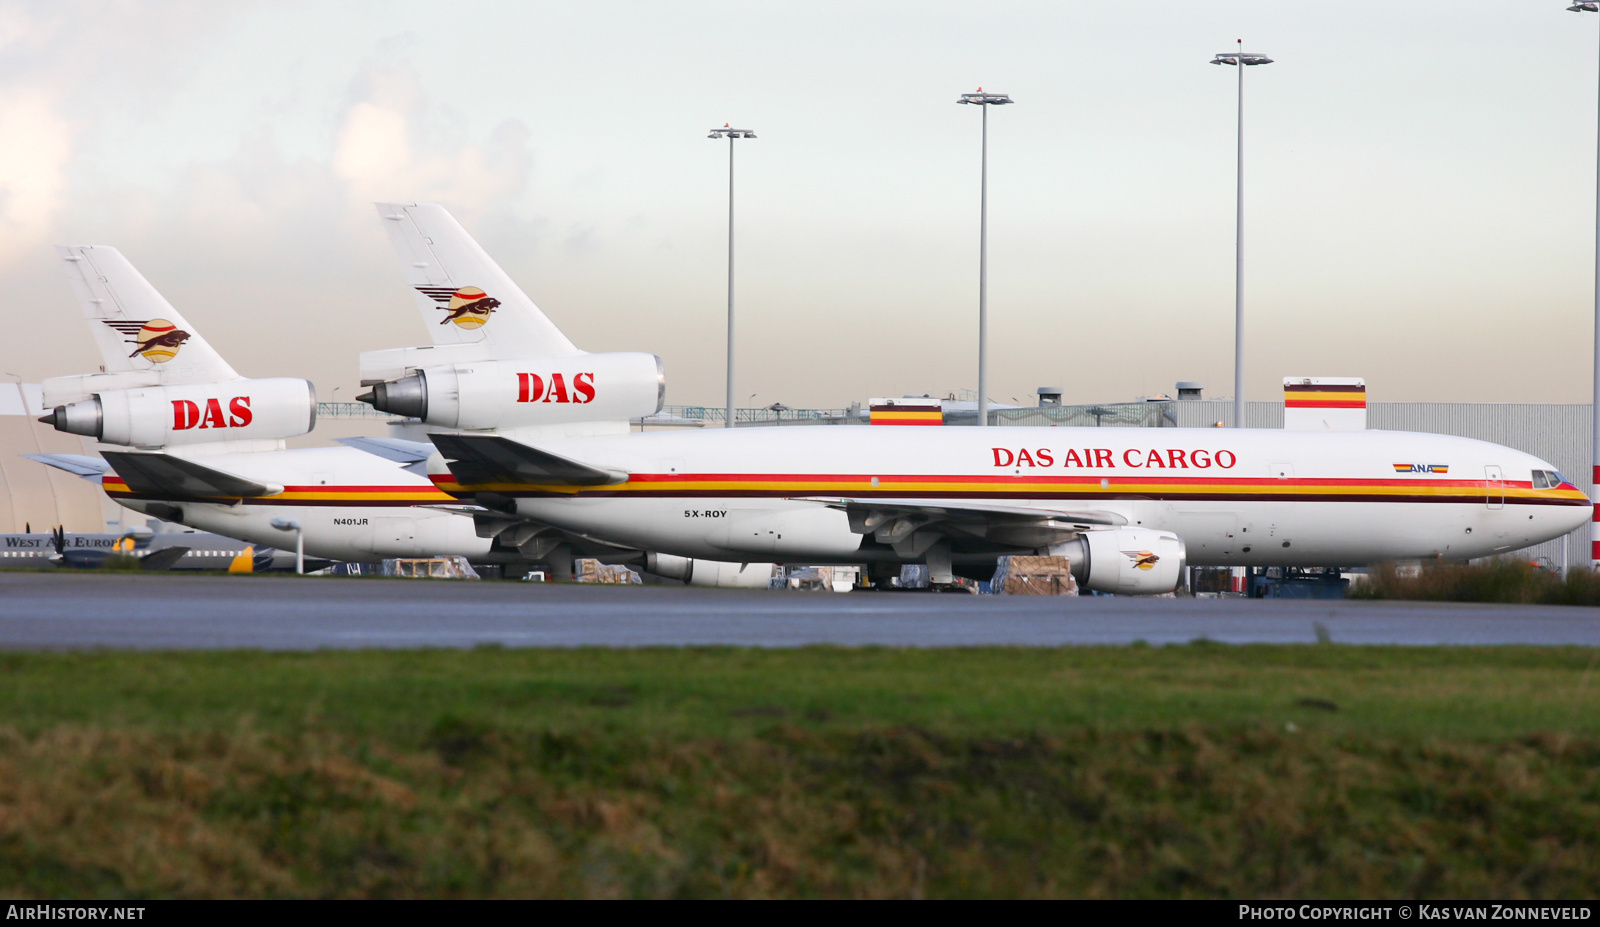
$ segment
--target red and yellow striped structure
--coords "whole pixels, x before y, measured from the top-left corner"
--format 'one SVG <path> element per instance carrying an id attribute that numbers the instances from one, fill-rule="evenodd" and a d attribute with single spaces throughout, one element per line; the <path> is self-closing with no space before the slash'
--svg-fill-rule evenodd
<path id="1" fill-rule="evenodd" d="M 1600 504 L 1595 504 L 1591 525 L 1591 553 L 1592 559 L 1597 568 L 1600 568 Z M 1593 486 L 1600 487 L 1600 463 L 1593 466 Z"/>
<path id="2" fill-rule="evenodd" d="M 943 414 L 942 405 L 937 401 L 917 400 L 913 401 L 873 400 L 870 406 L 870 425 L 927 425 L 936 426 L 943 425 Z"/>
<path id="3" fill-rule="evenodd" d="M 1365 383 L 1333 384 L 1309 381 L 1296 383 L 1284 382 L 1285 409 L 1365 409 L 1367 404 Z"/>

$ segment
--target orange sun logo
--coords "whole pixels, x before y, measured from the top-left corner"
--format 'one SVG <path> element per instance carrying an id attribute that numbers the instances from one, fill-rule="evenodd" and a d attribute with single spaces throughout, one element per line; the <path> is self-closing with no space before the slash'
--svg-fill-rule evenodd
<path id="1" fill-rule="evenodd" d="M 178 328 L 166 319 L 153 319 L 144 323 L 138 330 L 133 343 L 138 346 L 128 357 L 141 356 L 150 361 L 158 364 L 167 362 L 173 359 L 187 340 L 191 337 L 189 333 Z"/>
<path id="2" fill-rule="evenodd" d="M 498 300 L 488 296 L 480 288 L 468 286 L 460 288 L 451 294 L 448 304 L 443 307 L 449 313 L 439 324 L 454 322 L 457 326 L 470 330 L 477 329 L 489 321 L 490 316 L 500 304 Z"/>
<path id="3" fill-rule="evenodd" d="M 1160 560 L 1159 556 L 1148 550 L 1122 552 L 1132 559 L 1134 568 L 1148 571 L 1153 569 L 1156 563 Z"/>

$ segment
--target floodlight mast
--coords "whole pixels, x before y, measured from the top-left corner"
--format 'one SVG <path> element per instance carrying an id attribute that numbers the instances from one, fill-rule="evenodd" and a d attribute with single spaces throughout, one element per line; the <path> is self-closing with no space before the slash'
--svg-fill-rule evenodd
<path id="1" fill-rule="evenodd" d="M 961 104 L 979 105 L 982 113 L 982 158 L 980 192 L 980 246 L 978 410 L 977 423 L 980 427 L 988 424 L 987 317 L 986 312 L 986 264 L 987 246 L 986 227 L 987 205 L 987 113 L 989 106 L 1011 104 L 1015 102 L 1004 94 L 983 92 L 981 86 L 976 93 L 963 93 L 957 101 Z"/>
<path id="2" fill-rule="evenodd" d="M 725 123 L 724 127 L 712 129 L 707 137 L 714 140 L 726 137 L 729 141 L 728 250 L 726 392 L 725 428 L 733 428 L 735 415 L 734 400 L 735 355 L 734 298 L 734 140 L 742 138 L 755 139 L 756 135 L 752 130 L 734 129 Z"/>
<path id="3" fill-rule="evenodd" d="M 1600 495 L 1600 115 L 1597 115 L 1596 184 L 1596 212 L 1594 301 L 1595 305 L 1593 384 L 1592 403 L 1591 500 Z M 1596 506 L 1591 522 L 1591 545 L 1590 560 L 1591 568 L 1600 570 L 1600 505 Z M 1578 0 L 1565 9 L 1572 12 L 1600 12 L 1600 3 L 1593 0 Z"/>
<path id="4" fill-rule="evenodd" d="M 1210 64 L 1238 66 L 1238 79 L 1236 181 L 1236 262 L 1235 361 L 1233 427 L 1244 428 L 1243 339 L 1243 197 L 1244 183 L 1243 160 L 1243 76 L 1245 67 L 1274 63 L 1265 55 L 1242 52 L 1242 38 L 1238 48 L 1233 52 L 1216 54 Z"/>

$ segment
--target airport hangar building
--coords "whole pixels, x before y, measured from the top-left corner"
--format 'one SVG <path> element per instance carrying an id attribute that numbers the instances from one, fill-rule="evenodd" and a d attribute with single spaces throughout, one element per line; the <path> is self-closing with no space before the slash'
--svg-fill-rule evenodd
<path id="1" fill-rule="evenodd" d="M 95 454 L 95 441 L 59 432 L 34 420 L 40 413 L 37 386 L 30 384 L 0 384 L 0 534 L 62 525 L 70 531 L 119 531 L 144 524 L 145 517 L 112 503 L 94 484 L 23 456 L 42 453 Z M 1585 404 L 1367 402 L 1367 424 L 1371 429 L 1449 434 L 1496 443 L 1537 455 L 1555 465 L 1574 484 L 1594 498 L 1591 480 L 1591 405 Z M 1162 399 L 1135 402 L 992 409 L 989 420 L 993 425 L 1117 427 L 1212 427 L 1232 421 L 1232 400 L 1186 398 Z M 421 437 L 415 425 L 357 403 L 321 403 L 313 433 L 290 441 L 289 446 L 326 446 L 339 437 L 378 436 Z M 865 410 L 740 410 L 740 427 L 866 424 Z M 1586 564 L 1590 530 L 1587 524 L 1565 537 L 1524 549 L 1518 555 L 1556 569 Z M 673 405 L 645 428 L 720 425 L 721 409 Z M 1284 401 L 1246 401 L 1245 425 L 1254 428 L 1283 428 Z M 946 413 L 947 427 L 974 423 L 976 412 Z"/>

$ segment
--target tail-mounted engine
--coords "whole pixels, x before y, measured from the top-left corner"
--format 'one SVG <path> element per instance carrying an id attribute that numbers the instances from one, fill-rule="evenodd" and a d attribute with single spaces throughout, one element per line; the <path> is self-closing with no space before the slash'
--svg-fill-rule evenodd
<path id="1" fill-rule="evenodd" d="M 424 367 L 394 379 L 362 382 L 373 389 L 357 397 L 380 411 L 415 418 L 440 427 L 475 430 L 586 421 L 622 421 L 658 413 L 664 398 L 664 372 L 660 358 L 651 354 L 621 352 L 513 360 L 488 360 Z"/>
<path id="2" fill-rule="evenodd" d="M 1170 532 L 1138 528 L 1111 528 L 1084 532 L 1076 539 L 1049 547 L 1049 554 L 1068 557 L 1072 574 L 1081 587 L 1094 591 L 1128 595 L 1165 593 L 1173 591 L 1181 581 L 1186 559 L 1185 545 L 1180 537 Z"/>
<path id="3" fill-rule="evenodd" d="M 314 428 L 317 406 L 314 386 L 307 380 L 286 378 L 244 379 L 195 385 L 96 390 L 93 376 L 62 378 L 44 383 L 45 403 L 54 409 L 39 420 L 64 432 L 95 438 L 105 443 L 143 448 L 242 440 L 279 440 L 305 434 Z"/>

